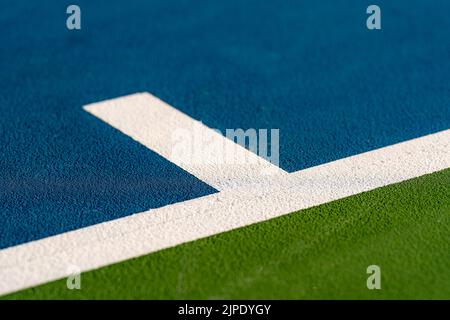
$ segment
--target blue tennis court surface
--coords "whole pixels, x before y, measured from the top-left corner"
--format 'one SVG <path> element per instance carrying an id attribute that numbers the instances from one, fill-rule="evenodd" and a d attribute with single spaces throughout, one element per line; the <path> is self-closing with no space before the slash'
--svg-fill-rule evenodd
<path id="1" fill-rule="evenodd" d="M 367 2 L 361 1 L 240 1 L 128 1 L 77 1 L 82 11 L 82 31 L 68 31 L 65 26 L 67 3 L 56 1 L 5 1 L 0 12 L 0 145 L 1 149 L 0 166 L 0 249 L 165 205 L 214 193 L 214 189 L 82 110 L 85 104 L 142 91 L 148 91 L 212 128 L 257 128 L 280 128 L 280 167 L 291 172 L 450 128 L 450 25 L 448 1 L 376 1 L 382 10 L 382 31 L 370 31 L 365 27 Z"/>

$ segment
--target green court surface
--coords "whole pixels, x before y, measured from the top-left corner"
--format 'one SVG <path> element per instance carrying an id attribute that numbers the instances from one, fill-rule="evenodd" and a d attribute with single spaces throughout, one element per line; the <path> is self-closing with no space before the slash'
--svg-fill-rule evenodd
<path id="1" fill-rule="evenodd" d="M 80 290 L 68 290 L 64 279 L 3 297 L 7 299 L 231 299 L 391 299 L 450 299 L 450 169 L 323 205 L 261 223 L 186 244 L 82 274 Z M 367 276 L 366 270 L 369 265 L 378 265 L 381 269 L 381 290 L 369 290 L 366 285 Z"/>

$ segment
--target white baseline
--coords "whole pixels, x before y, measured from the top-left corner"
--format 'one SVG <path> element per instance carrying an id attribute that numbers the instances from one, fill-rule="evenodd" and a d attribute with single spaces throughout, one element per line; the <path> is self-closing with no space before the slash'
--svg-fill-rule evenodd
<path id="1" fill-rule="evenodd" d="M 83 272 L 209 236 L 336 200 L 445 169 L 450 167 L 450 129 L 440 132 L 289 174 L 281 170 L 274 170 L 275 174 L 261 178 L 261 169 L 272 167 L 264 161 L 257 162 L 249 174 L 244 174 L 239 167 L 227 169 L 217 177 L 217 172 L 209 166 L 202 170 L 198 165 L 191 168 L 185 164 L 183 168 L 195 176 L 217 188 L 220 192 L 195 199 L 170 205 L 13 247 L 0 251 L 0 294 L 5 294 L 68 276 L 68 266 L 76 264 Z M 168 132 L 182 123 L 186 124 L 195 121 L 147 93 L 142 93 L 86 106 L 86 110 L 167 158 Z M 154 141 L 147 132 L 160 137 Z M 216 139 L 227 139 L 217 134 Z M 171 115 L 164 119 L 163 114 Z M 238 178 L 243 173 L 243 179 Z"/>

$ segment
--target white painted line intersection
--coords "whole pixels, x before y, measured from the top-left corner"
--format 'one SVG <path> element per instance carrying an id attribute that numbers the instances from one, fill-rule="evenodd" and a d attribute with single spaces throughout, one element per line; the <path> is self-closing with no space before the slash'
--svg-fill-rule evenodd
<path id="1" fill-rule="evenodd" d="M 66 277 L 68 265 L 78 265 L 83 272 L 212 235 L 266 220 L 349 196 L 445 169 L 450 167 L 450 129 L 437 133 L 289 174 L 280 169 L 261 184 L 260 169 L 271 165 L 266 161 L 256 162 L 256 169 L 246 175 L 241 168 L 228 168 L 219 178 L 211 168 L 191 167 L 185 165 L 184 169 L 218 189 L 218 193 L 187 201 L 174 204 L 103 223 L 5 249 L 0 251 L 0 295 Z M 168 157 L 168 132 L 173 129 L 173 123 L 178 122 L 187 125 L 194 120 L 148 94 L 138 94 L 96 104 L 85 106 L 87 110 L 162 155 Z M 144 108 L 157 108 L 155 113 Z M 164 114 L 170 114 L 169 120 L 164 118 Z M 141 127 L 150 124 L 152 129 Z M 243 180 L 238 176 L 244 173 Z M 241 154 L 249 152 L 244 149 Z M 226 139 L 221 136 L 215 139 Z M 166 119 L 170 125 L 165 124 Z"/>

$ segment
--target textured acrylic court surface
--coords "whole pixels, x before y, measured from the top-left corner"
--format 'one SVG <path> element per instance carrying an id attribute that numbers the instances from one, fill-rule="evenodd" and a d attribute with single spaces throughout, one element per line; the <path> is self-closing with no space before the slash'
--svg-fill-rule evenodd
<path id="1" fill-rule="evenodd" d="M 450 299 L 450 242 L 448 237 L 450 227 L 450 169 L 440 172 L 347 198 L 261 223 L 178 246 L 173 248 L 81 274 L 81 290 L 67 290 L 67 278 L 2 297 L 6 299 Z M 379 265 L 381 272 L 381 290 L 368 290 L 366 284 L 368 276 L 366 270 L 369 265 Z"/>
<path id="2" fill-rule="evenodd" d="M 367 3 L 355 0 L 285 1 L 78 1 L 82 12 L 82 30 L 74 32 L 65 29 L 67 3 L 56 1 L 31 2 L 23 1 L 3 1 L 0 13 L 0 190 L 0 249 L 152 208 L 212 193 L 213 189 L 82 110 L 84 104 L 141 91 L 148 91 L 213 128 L 280 128 L 280 166 L 290 172 L 442 130 L 450 128 L 450 26 L 448 1 L 377 1 L 382 10 L 382 31 L 370 31 L 365 28 Z"/>

